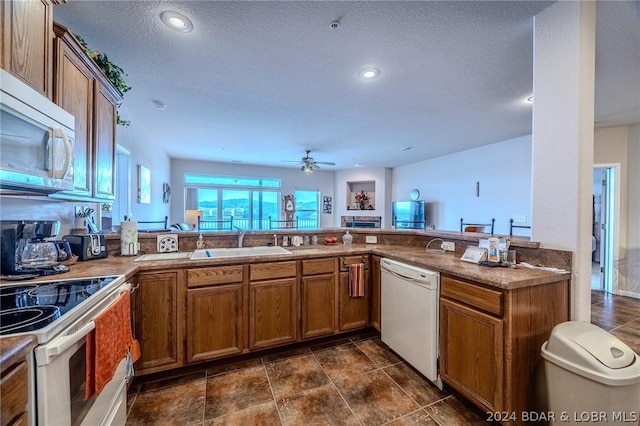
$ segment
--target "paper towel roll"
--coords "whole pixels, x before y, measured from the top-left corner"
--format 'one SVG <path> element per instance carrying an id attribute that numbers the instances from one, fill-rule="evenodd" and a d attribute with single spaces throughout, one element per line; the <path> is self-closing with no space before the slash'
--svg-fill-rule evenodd
<path id="1" fill-rule="evenodd" d="M 121 243 L 121 255 L 126 256 L 137 255 L 138 251 L 138 243 L 137 222 L 133 221 L 124 221 L 120 223 L 121 227 L 120 235 Z"/>

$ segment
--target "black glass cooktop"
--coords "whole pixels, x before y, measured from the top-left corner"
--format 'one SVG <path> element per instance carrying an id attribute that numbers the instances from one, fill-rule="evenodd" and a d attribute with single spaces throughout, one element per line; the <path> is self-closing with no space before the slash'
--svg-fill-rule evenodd
<path id="1" fill-rule="evenodd" d="M 102 277 L 89 279 L 33 283 L 22 285 L 14 285 L 0 286 L 0 301 L 1 305 L 0 318 L 0 335 L 19 333 L 36 330 L 44 327 L 82 303 L 98 291 L 112 283 L 118 277 Z"/>

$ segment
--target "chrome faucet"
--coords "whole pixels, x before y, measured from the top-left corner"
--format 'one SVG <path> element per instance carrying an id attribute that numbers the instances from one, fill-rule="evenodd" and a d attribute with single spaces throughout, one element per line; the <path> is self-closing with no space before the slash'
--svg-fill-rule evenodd
<path id="1" fill-rule="evenodd" d="M 233 227 L 237 230 L 238 244 L 238 248 L 242 248 L 243 246 L 243 239 L 246 233 L 246 230 L 243 230 L 236 226 Z"/>

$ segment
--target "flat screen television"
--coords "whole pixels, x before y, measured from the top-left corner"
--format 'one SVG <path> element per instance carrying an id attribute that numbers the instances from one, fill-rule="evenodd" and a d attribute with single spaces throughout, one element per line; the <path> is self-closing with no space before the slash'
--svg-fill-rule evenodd
<path id="1" fill-rule="evenodd" d="M 420 200 L 417 201 L 398 201 L 392 202 L 392 225 L 397 229 L 425 229 L 425 202 Z"/>

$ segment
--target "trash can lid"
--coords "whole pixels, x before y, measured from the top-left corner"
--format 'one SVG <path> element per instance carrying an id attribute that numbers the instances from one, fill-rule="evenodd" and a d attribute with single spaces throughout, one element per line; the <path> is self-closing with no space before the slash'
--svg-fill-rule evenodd
<path id="1" fill-rule="evenodd" d="M 547 350 L 580 365 L 580 356 L 573 345 L 577 345 L 586 351 L 601 364 L 610 369 L 621 369 L 629 366 L 635 362 L 636 354 L 627 345 L 611 334 L 592 324 L 580 321 L 568 321 L 555 326 L 548 341 Z M 583 359 L 587 364 L 582 367 L 598 367 L 587 360 Z"/>

